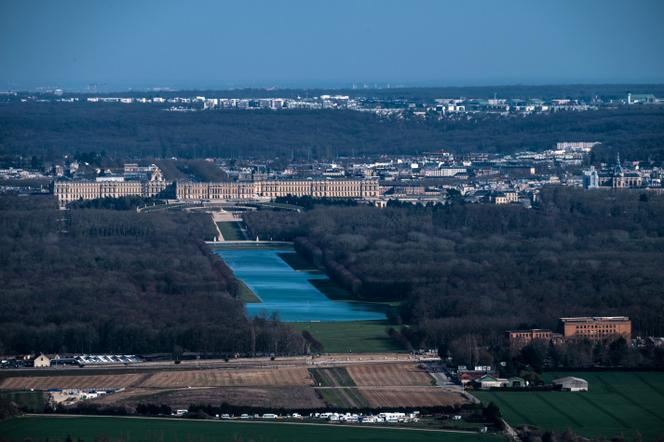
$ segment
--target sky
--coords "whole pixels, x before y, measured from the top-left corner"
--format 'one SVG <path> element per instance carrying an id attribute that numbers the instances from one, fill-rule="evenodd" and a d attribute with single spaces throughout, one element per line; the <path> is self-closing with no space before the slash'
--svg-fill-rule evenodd
<path id="1" fill-rule="evenodd" d="M 93 83 L 105 91 L 165 87 L 180 89 L 220 89 L 246 87 L 348 87 L 352 85 L 407 86 L 454 86 L 527 84 L 602 83 L 664 83 L 664 0 L 326 0 L 243 0 L 239 1 L 205 0 L 0 0 L 0 90 L 31 90 L 42 87 L 59 87 L 69 90 L 83 90 Z"/>

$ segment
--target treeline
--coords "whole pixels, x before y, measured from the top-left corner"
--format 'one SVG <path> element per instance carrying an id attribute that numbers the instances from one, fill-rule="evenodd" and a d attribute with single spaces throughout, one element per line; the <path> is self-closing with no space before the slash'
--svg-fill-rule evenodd
<path id="1" fill-rule="evenodd" d="M 605 144 L 595 152 L 594 161 L 612 160 L 618 150 L 625 160 L 664 160 L 664 108 L 660 106 L 639 106 L 584 112 L 558 112 L 550 114 L 508 118 L 486 115 L 470 119 L 445 119 L 387 118 L 364 112 L 334 110 L 250 111 L 164 112 L 160 106 L 75 103 L 9 103 L 0 107 L 0 162 L 7 164 L 33 157 L 37 164 L 77 152 L 79 158 L 88 157 L 93 163 L 118 164 L 125 160 L 174 157 L 186 159 L 216 158 L 289 160 L 332 159 L 340 155 L 411 154 L 444 149 L 460 154 L 471 152 L 507 153 L 519 150 L 540 150 L 550 148 L 558 141 L 600 141 Z M 183 176 L 207 174 L 205 170 L 180 170 Z"/>
<path id="2" fill-rule="evenodd" d="M 664 296 L 660 288 L 664 280 L 664 196 L 634 191 L 608 191 L 590 192 L 559 187 L 542 190 L 542 202 L 531 210 L 520 206 L 460 205 L 415 206 L 408 204 L 380 209 L 367 206 L 347 207 L 319 207 L 302 213 L 257 211 L 246 215 L 245 219 L 253 235 L 267 236 L 282 240 L 294 240 L 299 253 L 323 269 L 359 299 L 402 301 L 399 320 L 410 325 L 400 330 L 416 348 L 434 347 L 461 338 L 476 339 L 479 347 L 501 343 L 503 330 L 530 327 L 557 329 L 559 317 L 581 315 L 626 315 L 631 316 L 636 334 L 660 336 L 664 334 Z"/>
<path id="3" fill-rule="evenodd" d="M 202 241 L 216 235 L 208 215 L 168 211 L 151 213 L 98 209 L 58 211 L 52 197 L 21 197 L 1 196 L 0 201 L 0 285 L 0 354 L 43 352 L 83 352 L 144 353 L 186 351 L 225 353 L 302 353 L 306 347 L 303 337 L 274 318 L 247 319 L 242 301 L 231 295 L 237 292 L 237 283 L 231 271 L 213 254 L 204 253 L 207 249 Z"/>

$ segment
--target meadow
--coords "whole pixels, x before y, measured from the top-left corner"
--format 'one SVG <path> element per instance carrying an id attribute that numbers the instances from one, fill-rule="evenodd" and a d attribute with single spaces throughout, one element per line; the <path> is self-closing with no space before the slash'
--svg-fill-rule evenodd
<path id="1" fill-rule="evenodd" d="M 210 441 L 241 441 L 245 440 L 264 441 L 336 441 L 340 440 L 369 442 L 374 441 L 400 441 L 407 440 L 415 442 L 424 441 L 465 442 L 500 440 L 500 436 L 475 433 L 447 433 L 430 431 L 381 428 L 358 428 L 327 426 L 311 424 L 264 423 L 204 421 L 105 417 L 24 417 L 0 422 L 0 433 L 6 440 L 19 441 L 27 439 L 37 440 L 62 441 L 69 436 L 75 440 L 92 441 L 102 437 L 109 440 L 154 441 L 171 441 L 194 440 L 201 442 Z"/>
<path id="2" fill-rule="evenodd" d="M 654 440 L 664 435 L 664 372 L 610 372 L 548 372 L 543 375 L 546 381 L 565 376 L 576 376 L 587 380 L 589 384 L 589 392 L 510 392 L 486 391 L 473 393 L 485 403 L 492 402 L 499 406 L 504 418 L 513 426 L 533 425 L 543 429 L 563 431 L 569 429 L 581 435 L 592 437 L 610 437 L 622 434 L 630 440 L 637 432 L 641 434 L 644 440 Z"/>
<path id="3" fill-rule="evenodd" d="M 324 347 L 324 351 L 331 353 L 353 353 L 402 352 L 406 349 L 388 337 L 385 329 L 391 327 L 387 320 L 368 320 L 366 321 L 328 322 L 290 323 L 290 325 L 297 330 L 308 330 Z"/>

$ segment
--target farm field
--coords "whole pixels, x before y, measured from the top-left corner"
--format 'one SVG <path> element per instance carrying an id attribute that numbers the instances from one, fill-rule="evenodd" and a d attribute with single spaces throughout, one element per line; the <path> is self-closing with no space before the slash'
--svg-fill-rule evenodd
<path id="1" fill-rule="evenodd" d="M 127 394 L 123 392 L 105 397 L 94 402 L 109 405 L 125 405 L 133 407 L 141 403 L 167 404 L 173 408 L 187 408 L 191 404 L 220 404 L 224 403 L 235 406 L 249 406 L 276 409 L 306 409 L 323 408 L 327 405 L 316 393 L 312 387 L 265 387 L 237 387 L 201 388 L 166 390 L 138 389 Z"/>
<path id="2" fill-rule="evenodd" d="M 371 320 L 367 321 L 329 322 L 295 322 L 290 324 L 297 330 L 308 330 L 312 336 L 323 344 L 325 353 L 368 353 L 391 352 L 404 352 L 405 349 L 387 336 L 386 329 L 391 326 L 387 320 Z"/>
<path id="3" fill-rule="evenodd" d="M 638 430 L 645 440 L 653 440 L 664 435 L 664 373 L 658 372 L 549 372 L 544 374 L 544 379 L 548 381 L 562 376 L 576 376 L 587 380 L 589 384 L 589 392 L 477 392 L 476 396 L 486 403 L 493 401 L 499 406 L 504 417 L 512 426 L 533 425 L 544 429 L 563 430 L 568 428 L 581 435 L 592 437 L 604 436 L 611 437 L 622 433 L 627 439 L 631 439 Z"/>
<path id="4" fill-rule="evenodd" d="M 368 402 L 369 406 L 377 408 L 394 407 L 413 407 L 444 406 L 467 403 L 469 401 L 460 393 L 451 391 L 436 387 L 368 387 L 359 389 Z"/>
<path id="5" fill-rule="evenodd" d="M 312 385 L 312 381 L 306 368 L 302 367 L 289 367 L 285 368 L 247 369 L 238 370 L 220 369 L 176 371 L 160 371 L 147 378 L 138 386 L 144 388 L 174 388 L 240 386 L 301 386 Z"/>
<path id="6" fill-rule="evenodd" d="M 246 237 L 243 231 L 241 230 L 239 222 L 233 222 L 224 221 L 216 223 L 220 230 L 225 241 L 231 241 L 246 240 Z"/>
<path id="7" fill-rule="evenodd" d="M 323 442 L 344 440 L 361 442 L 396 441 L 408 440 L 413 442 L 428 441 L 459 442 L 490 441 L 502 440 L 501 436 L 493 434 L 467 433 L 448 433 L 436 431 L 412 430 L 384 428 L 369 428 L 308 424 L 230 422 L 107 417 L 24 417 L 0 422 L 0 433 L 5 439 L 14 441 L 35 440 L 63 441 L 68 437 L 90 441 L 100 438 L 119 439 L 137 441 L 161 441 L 166 442 L 188 440 L 195 440 L 199 442 L 252 440 L 263 441 L 318 441 Z"/>
<path id="8" fill-rule="evenodd" d="M 0 384 L 0 390 L 45 390 L 53 388 L 76 388 L 80 389 L 91 388 L 103 389 L 122 388 L 126 388 L 140 383 L 146 375 L 142 374 L 126 374 L 108 375 L 105 374 L 101 375 L 92 375 L 70 376 L 65 375 L 43 376 L 36 376 L 6 377 Z"/>
<path id="9" fill-rule="evenodd" d="M 429 386 L 433 385 L 433 378 L 424 370 L 411 363 L 412 364 L 380 364 L 352 365 L 347 367 L 347 371 L 350 376 L 356 385 L 361 386 Z"/>

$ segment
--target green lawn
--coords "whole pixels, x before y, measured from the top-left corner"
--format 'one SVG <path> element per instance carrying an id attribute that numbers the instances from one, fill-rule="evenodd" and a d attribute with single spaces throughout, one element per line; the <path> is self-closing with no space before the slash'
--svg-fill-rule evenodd
<path id="1" fill-rule="evenodd" d="M 244 233 L 241 229 L 241 224 L 238 222 L 218 222 L 217 224 L 220 230 L 225 241 L 229 241 L 246 240 L 246 237 Z"/>
<path id="2" fill-rule="evenodd" d="M 630 440 L 637 431 L 642 434 L 645 440 L 654 440 L 658 436 L 664 436 L 664 373 L 660 372 L 552 372 L 543 374 L 546 381 L 565 376 L 581 377 L 589 382 L 589 392 L 477 392 L 477 396 L 485 403 L 492 401 L 499 406 L 503 415 L 510 424 L 517 426 L 527 424 L 546 429 L 563 430 L 568 428 L 579 434 L 591 437 L 604 436 L 610 437 L 622 433 Z"/>
<path id="3" fill-rule="evenodd" d="M 381 441 L 440 441 L 459 442 L 501 439 L 498 435 L 462 434 L 375 428 L 353 428 L 294 424 L 203 421 L 151 419 L 135 419 L 111 417 L 24 417 L 0 422 L 0 434 L 4 440 L 22 441 L 26 439 L 36 440 L 63 441 L 69 436 L 74 440 L 78 439 L 88 442 L 105 437 L 111 440 L 140 441 L 198 441 L 287 441 L 356 441 L 360 442 Z"/>
<path id="4" fill-rule="evenodd" d="M 385 320 L 371 321 L 328 322 L 312 323 L 290 323 L 296 330 L 307 330 L 319 341 L 323 344 L 325 352 L 336 353 L 344 353 L 351 352 L 355 353 L 370 352 L 401 352 L 406 350 L 387 336 L 386 329 L 391 325 Z"/>

